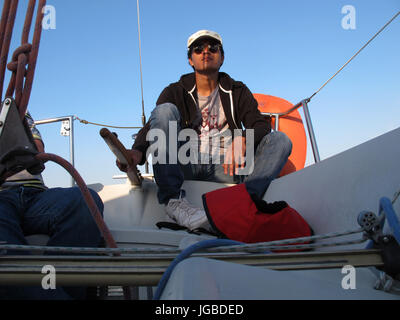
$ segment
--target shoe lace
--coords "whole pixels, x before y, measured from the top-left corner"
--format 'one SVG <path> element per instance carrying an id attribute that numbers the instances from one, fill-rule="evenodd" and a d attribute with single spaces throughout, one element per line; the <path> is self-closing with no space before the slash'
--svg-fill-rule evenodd
<path id="1" fill-rule="evenodd" d="M 177 209 L 180 222 L 182 222 L 187 219 L 189 219 L 190 222 L 194 216 L 200 209 L 192 206 L 186 199 L 187 198 L 181 198 L 178 204 L 176 209 Z"/>
<path id="2" fill-rule="evenodd" d="M 189 213 L 190 214 L 194 214 L 198 211 L 200 210 L 200 209 L 193 206 L 185 199 L 187 198 L 182 198 L 184 199 L 181 199 L 180 207 L 185 211 Z"/>

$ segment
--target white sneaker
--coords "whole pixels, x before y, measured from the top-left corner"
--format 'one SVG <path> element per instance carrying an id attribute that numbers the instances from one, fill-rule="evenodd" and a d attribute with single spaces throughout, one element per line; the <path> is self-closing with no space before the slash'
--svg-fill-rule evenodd
<path id="1" fill-rule="evenodd" d="M 192 205 L 184 197 L 179 199 L 170 199 L 166 207 L 166 211 L 169 217 L 173 219 L 177 223 L 182 226 L 186 227 L 190 230 L 201 228 L 209 229 L 208 219 L 206 215 L 205 211 Z"/>

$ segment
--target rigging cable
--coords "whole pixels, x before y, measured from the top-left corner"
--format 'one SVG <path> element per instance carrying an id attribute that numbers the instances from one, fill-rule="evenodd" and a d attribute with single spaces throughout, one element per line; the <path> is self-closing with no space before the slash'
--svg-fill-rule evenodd
<path id="1" fill-rule="evenodd" d="M 139 56 L 140 72 L 141 88 L 142 108 L 142 125 L 145 126 L 146 122 L 146 118 L 145 114 L 144 105 L 143 84 L 143 78 L 142 67 L 141 48 L 141 42 L 140 23 L 140 19 L 139 4 L 139 0 L 137 0 L 137 16 L 138 28 L 138 32 L 139 52 Z"/>
<path id="2" fill-rule="evenodd" d="M 140 129 L 145 126 L 146 122 L 146 119 L 144 103 L 143 82 L 142 62 L 141 45 L 140 19 L 139 0 L 137 0 L 137 13 L 138 33 L 138 37 L 139 57 L 140 75 L 141 89 L 141 93 L 142 115 L 142 127 L 136 126 L 116 126 L 97 123 L 87 121 L 76 116 L 74 116 L 74 120 L 78 120 L 81 122 L 79 123 L 95 125 L 105 127 L 123 129 Z"/>
<path id="3" fill-rule="evenodd" d="M 315 92 L 307 99 L 309 101 L 327 85 L 333 78 L 351 62 L 359 53 L 387 27 L 400 13 L 400 11 L 398 11 L 379 31 L 369 40 L 368 40 L 366 44 L 357 51 L 341 68 L 329 79 Z"/>
<path id="4" fill-rule="evenodd" d="M 139 4 L 139 0 L 137 0 L 137 12 L 138 32 L 138 36 L 139 56 L 140 72 L 141 88 L 142 108 L 142 126 L 144 127 L 146 123 L 146 119 L 144 105 L 143 83 L 142 61 L 141 52 L 141 42 L 140 23 L 140 15 Z M 145 172 L 149 174 L 149 164 L 147 160 L 145 162 Z"/>
<path id="5" fill-rule="evenodd" d="M 316 91 L 308 98 L 304 100 L 308 103 L 316 94 L 317 94 L 335 77 L 367 46 L 385 29 L 388 25 L 400 15 L 400 11 L 398 11 L 384 26 L 357 51 L 347 62 Z M 138 26 L 139 48 L 139 52 L 140 74 L 141 84 L 142 106 L 142 126 L 144 126 L 146 122 L 144 107 L 143 86 L 143 80 L 141 50 L 141 40 L 140 29 L 139 4 L 139 0 L 137 0 L 137 16 Z M 143 127 L 120 127 L 108 125 L 103 125 L 114 128 L 129 129 L 139 129 Z M 79 119 L 78 117 L 74 117 L 82 123 L 89 124 L 101 125 L 102 124 L 98 124 Z M 289 111 L 296 109 L 303 104 L 299 103 Z"/>

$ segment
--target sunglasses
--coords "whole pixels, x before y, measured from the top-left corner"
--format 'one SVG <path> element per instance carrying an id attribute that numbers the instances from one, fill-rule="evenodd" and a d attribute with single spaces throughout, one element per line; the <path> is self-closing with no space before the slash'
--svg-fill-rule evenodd
<path id="1" fill-rule="evenodd" d="M 220 48 L 220 45 L 218 44 L 212 44 L 214 45 L 208 44 L 200 44 L 202 45 L 195 46 L 193 49 L 194 53 L 199 54 L 200 54 L 207 48 L 210 53 L 214 54 L 218 52 Z"/>

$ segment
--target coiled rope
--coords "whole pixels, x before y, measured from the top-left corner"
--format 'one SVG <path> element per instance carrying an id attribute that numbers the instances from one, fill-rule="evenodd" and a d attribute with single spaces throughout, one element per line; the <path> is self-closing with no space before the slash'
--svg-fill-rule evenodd
<path id="1" fill-rule="evenodd" d="M 29 0 L 21 41 L 21 45 L 14 51 L 11 62 L 7 64 L 7 60 L 15 21 L 18 5 L 18 1 L 5 0 L 4 2 L 0 24 L 0 101 L 2 101 L 2 95 L 5 78 L 5 74 L 6 66 L 12 73 L 11 78 L 7 89 L 6 96 L 11 97 L 15 94 L 15 98 L 21 119 L 25 116 L 31 93 L 40 42 L 42 27 L 42 21 L 44 14 L 42 9 L 46 4 L 46 0 L 40 0 L 38 5 L 33 37 L 32 44 L 28 43 L 29 34 L 31 27 L 33 15 L 36 3 L 36 0 Z"/>

